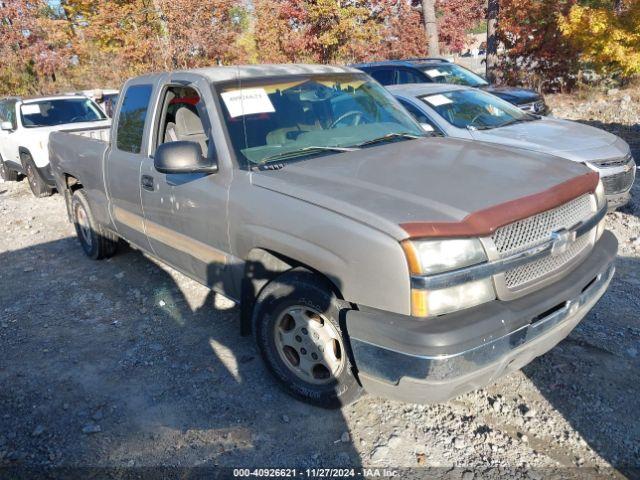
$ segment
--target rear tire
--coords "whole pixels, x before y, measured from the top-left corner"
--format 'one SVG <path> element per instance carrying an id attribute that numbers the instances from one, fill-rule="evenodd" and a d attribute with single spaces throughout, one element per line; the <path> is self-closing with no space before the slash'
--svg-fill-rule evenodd
<path id="1" fill-rule="evenodd" d="M 53 189 L 48 186 L 38 171 L 36 166 L 32 158 L 29 154 L 23 153 L 21 156 L 24 172 L 28 180 L 29 185 L 32 192 L 35 197 L 40 198 L 51 196 L 53 193 Z"/>
<path id="2" fill-rule="evenodd" d="M 110 257 L 114 255 L 117 249 L 118 241 L 117 237 L 104 229 L 100 224 L 96 222 L 91 211 L 87 197 L 83 190 L 78 190 L 73 194 L 71 208 L 73 221 L 79 241 L 86 255 L 91 259 L 98 260 Z"/>
<path id="3" fill-rule="evenodd" d="M 8 181 L 17 181 L 18 179 L 18 172 L 15 171 L 8 168 L 2 158 L 0 158 L 0 176 L 3 180 Z"/>
<path id="4" fill-rule="evenodd" d="M 351 360 L 348 340 L 343 333 L 339 323 L 339 317 L 342 307 L 339 300 L 322 278 L 305 269 L 295 269 L 281 275 L 270 282 L 259 295 L 253 317 L 253 326 L 258 347 L 268 368 L 285 391 L 291 395 L 308 403 L 325 408 L 337 408 L 355 401 L 363 391 L 357 380 Z"/>

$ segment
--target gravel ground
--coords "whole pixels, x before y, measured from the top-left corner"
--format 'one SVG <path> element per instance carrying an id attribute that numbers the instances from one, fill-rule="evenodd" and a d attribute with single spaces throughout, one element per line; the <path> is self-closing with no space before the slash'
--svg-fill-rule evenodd
<path id="1" fill-rule="evenodd" d="M 183 467 L 205 466 L 372 467 L 418 467 L 402 476 L 424 477 L 426 471 L 450 478 L 498 478 L 508 473 L 511 478 L 587 477 L 638 478 L 640 463 L 640 319 L 640 187 L 635 187 L 635 202 L 622 211 L 608 215 L 607 224 L 620 240 L 618 272 L 607 294 L 576 330 L 560 345 L 525 368 L 480 391 L 467 394 L 445 404 L 418 406 L 368 397 L 339 411 L 323 411 L 298 402 L 279 391 L 263 366 L 251 339 L 239 337 L 238 311 L 231 302 L 136 251 L 126 248 L 109 261 L 94 262 L 83 256 L 59 195 L 35 200 L 25 181 L 0 185 L 0 466 Z M 633 145 L 636 158 L 640 158 L 640 133 L 633 102 L 622 93 L 590 101 L 558 96 L 550 99 L 556 115 L 582 119 L 622 135 Z"/>

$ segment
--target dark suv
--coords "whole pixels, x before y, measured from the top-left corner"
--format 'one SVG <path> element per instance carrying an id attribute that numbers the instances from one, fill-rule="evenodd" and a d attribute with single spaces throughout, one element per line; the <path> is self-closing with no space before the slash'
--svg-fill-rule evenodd
<path id="1" fill-rule="evenodd" d="M 511 103 L 528 112 L 541 115 L 546 115 L 550 112 L 542 96 L 536 92 L 531 90 L 513 87 L 499 87 L 490 85 L 484 78 L 461 66 L 444 59 L 434 58 L 420 58 L 405 60 L 393 60 L 380 62 L 357 64 L 352 66 L 367 73 L 383 85 L 389 85 L 415 83 L 450 83 L 480 88 L 493 94 Z"/>

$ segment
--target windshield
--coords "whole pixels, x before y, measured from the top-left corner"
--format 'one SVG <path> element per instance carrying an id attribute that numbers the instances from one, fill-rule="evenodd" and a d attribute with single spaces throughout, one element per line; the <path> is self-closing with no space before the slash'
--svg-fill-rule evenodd
<path id="1" fill-rule="evenodd" d="M 235 82 L 218 87 L 225 120 L 237 157 L 251 165 L 302 157 L 325 155 L 384 142 L 400 141 L 425 135 L 420 127 L 381 86 L 364 74 L 341 74 L 337 75 L 308 75 L 244 82 L 240 90 Z"/>
<path id="2" fill-rule="evenodd" d="M 426 65 L 419 67 L 433 82 L 440 83 L 445 83 L 462 85 L 474 87 L 479 87 L 488 85 L 488 82 L 478 75 L 458 65 L 449 63 L 442 63 L 435 65 Z"/>
<path id="3" fill-rule="evenodd" d="M 102 120 L 106 119 L 105 115 L 94 102 L 86 98 L 80 98 L 58 99 L 26 103 L 21 105 L 21 116 L 23 125 L 27 128 L 55 126 L 58 125 Z"/>
<path id="4" fill-rule="evenodd" d="M 460 128 L 491 129 L 519 122 L 535 120 L 537 117 L 526 113 L 509 103 L 495 96 L 480 90 L 466 89 L 419 97 L 420 99 L 433 109 L 450 124 Z"/>

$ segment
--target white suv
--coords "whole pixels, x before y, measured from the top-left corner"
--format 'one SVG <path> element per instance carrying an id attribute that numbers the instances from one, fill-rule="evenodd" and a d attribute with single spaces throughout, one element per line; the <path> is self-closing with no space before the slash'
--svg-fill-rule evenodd
<path id="1" fill-rule="evenodd" d="M 7 98 L 0 100 L 0 174 L 4 180 L 14 181 L 19 179 L 21 175 L 26 175 L 33 194 L 38 197 L 51 195 L 55 188 L 55 183 L 50 171 L 48 149 L 49 135 L 51 131 L 69 130 L 92 127 L 109 126 L 111 122 L 96 103 L 84 96 L 76 95 L 65 95 L 30 99 L 14 98 Z"/>

